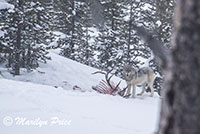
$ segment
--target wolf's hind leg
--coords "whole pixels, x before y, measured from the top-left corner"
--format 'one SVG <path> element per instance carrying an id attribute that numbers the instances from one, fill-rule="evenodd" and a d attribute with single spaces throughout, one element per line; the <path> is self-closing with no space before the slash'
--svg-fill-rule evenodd
<path id="1" fill-rule="evenodd" d="M 151 89 L 151 95 L 149 96 L 153 97 L 154 96 L 154 92 L 153 83 L 150 84 L 152 85 L 149 85 Z"/>
<path id="2" fill-rule="evenodd" d="M 154 95 L 154 90 L 153 86 L 155 77 L 153 71 L 152 74 L 149 75 L 148 80 L 148 84 L 151 90 L 151 95 L 149 96 L 153 97 Z"/>
<path id="3" fill-rule="evenodd" d="M 141 93 L 140 93 L 136 95 L 142 96 L 144 94 L 145 90 L 145 85 L 147 84 L 143 84 L 142 86 L 142 90 Z"/>

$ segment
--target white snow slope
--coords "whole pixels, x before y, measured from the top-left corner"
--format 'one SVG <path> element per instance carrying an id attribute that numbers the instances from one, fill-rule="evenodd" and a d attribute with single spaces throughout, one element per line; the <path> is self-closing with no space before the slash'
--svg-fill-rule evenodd
<path id="1" fill-rule="evenodd" d="M 41 64 L 37 71 L 35 71 L 28 73 L 24 71 L 21 76 L 15 77 L 6 72 L 5 68 L 0 68 L 0 70 L 5 78 L 0 78 L 0 133 L 5 134 L 83 134 L 152 134 L 157 131 L 157 125 L 160 109 L 160 99 L 157 94 L 153 98 L 148 96 L 151 94 L 146 93 L 144 96 L 133 99 L 124 99 L 119 96 L 103 95 L 92 91 L 91 86 L 98 84 L 99 80 L 105 77 L 101 75 L 91 75 L 92 72 L 97 71 L 96 69 L 89 67 L 65 58 L 55 53 L 57 52 L 51 52 L 50 55 L 53 59 L 46 64 Z M 85 92 L 75 91 L 72 89 L 74 85 L 81 87 Z M 119 81 L 119 77 L 112 80 L 116 83 Z M 121 87 L 125 87 L 124 80 L 121 86 Z"/>
<path id="2" fill-rule="evenodd" d="M 13 9 L 15 7 L 13 5 L 9 4 L 4 0 L 0 0 L 0 9 Z"/>

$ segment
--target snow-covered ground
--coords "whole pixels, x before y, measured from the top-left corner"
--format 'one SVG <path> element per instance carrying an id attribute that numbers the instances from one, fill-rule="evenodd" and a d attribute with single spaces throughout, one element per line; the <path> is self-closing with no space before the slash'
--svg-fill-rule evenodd
<path id="1" fill-rule="evenodd" d="M 8 73 L 5 69 L 1 67 L 0 70 L 5 78 L 0 78 L 0 133 L 5 134 L 46 134 L 64 133 L 75 134 L 105 134 L 109 133 L 120 134 L 153 134 L 157 129 L 157 124 L 159 116 L 160 106 L 160 98 L 156 93 L 153 98 L 149 97 L 150 94 L 146 93 L 144 96 L 133 99 L 124 99 L 119 96 L 103 95 L 92 91 L 92 87 L 105 77 L 101 75 L 91 75 L 91 73 L 97 71 L 96 69 L 86 66 L 58 55 L 57 51 L 53 51 L 49 54 L 53 59 L 46 64 L 41 64 L 37 70 L 30 73 L 23 71 L 21 76 L 14 77 Z M 86 92 L 75 91 L 71 88 L 76 85 Z M 113 77 L 113 81 L 116 83 L 121 79 Z M 126 87 L 125 82 L 123 81 L 120 87 Z"/>
<path id="2" fill-rule="evenodd" d="M 4 0 L 0 0 L 0 9 L 13 9 L 15 7 L 13 5 L 9 4 Z"/>

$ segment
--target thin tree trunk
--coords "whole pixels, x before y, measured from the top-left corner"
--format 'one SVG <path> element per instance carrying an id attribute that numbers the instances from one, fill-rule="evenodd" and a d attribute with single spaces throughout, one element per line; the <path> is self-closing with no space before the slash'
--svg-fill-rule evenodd
<path id="1" fill-rule="evenodd" d="M 15 50 L 14 61 L 14 75 L 20 75 L 20 55 L 21 51 L 20 53 L 21 45 L 21 35 L 22 25 L 21 18 L 17 18 L 18 25 L 17 27 L 16 42 L 14 52 Z M 23 4 L 23 0 L 19 0 L 18 2 L 18 6 L 19 10 L 20 8 L 22 9 Z M 18 14 L 20 14 L 19 12 Z M 19 15 L 18 17 L 20 17 Z"/>
<path id="2" fill-rule="evenodd" d="M 25 56 L 25 52 L 23 50 L 21 58 L 21 67 L 24 68 L 25 68 L 25 63 L 26 57 Z"/>
<path id="3" fill-rule="evenodd" d="M 114 5 L 114 1 L 112 1 L 111 4 L 111 11 L 112 17 L 111 26 L 112 32 L 115 31 L 115 14 L 114 7 L 115 9 Z M 113 48 L 114 47 L 114 43 L 115 39 L 114 38 L 115 34 L 113 32 L 113 36 L 110 38 L 112 38 L 111 47 Z"/>
<path id="4" fill-rule="evenodd" d="M 14 75 L 20 75 L 20 54 L 21 40 L 21 24 L 19 24 L 17 28 L 17 39 L 15 47 L 15 55 L 14 60 L 15 58 L 14 64 L 15 62 L 14 67 Z"/>
<path id="5" fill-rule="evenodd" d="M 130 15 L 129 20 L 129 24 L 128 37 L 128 45 L 127 43 L 128 47 L 128 51 L 127 53 L 128 57 L 128 60 L 130 60 L 130 50 L 131 40 L 131 35 L 132 37 L 131 32 L 133 30 L 132 27 L 132 17 L 133 11 L 132 13 L 133 7 L 133 2 L 131 2 Z"/>
<path id="6" fill-rule="evenodd" d="M 8 55 L 8 66 L 10 69 L 12 62 L 12 60 L 13 56 L 11 52 L 9 52 Z"/>
<path id="7" fill-rule="evenodd" d="M 74 15 L 75 11 L 75 5 L 74 0 L 71 0 L 72 12 L 72 26 L 71 31 L 72 31 L 71 35 L 72 35 L 70 44 L 71 48 L 71 52 L 73 55 L 74 51 L 74 41 L 75 35 L 74 37 L 75 27 L 75 13 Z"/>

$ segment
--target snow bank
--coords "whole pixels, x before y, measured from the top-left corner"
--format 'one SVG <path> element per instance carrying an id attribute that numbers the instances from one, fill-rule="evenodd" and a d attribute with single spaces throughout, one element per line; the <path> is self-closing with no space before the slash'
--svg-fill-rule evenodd
<path id="1" fill-rule="evenodd" d="M 0 129 L 2 134 L 36 134 L 34 133 L 41 134 L 47 133 L 48 134 L 62 133 L 77 134 L 83 133 L 84 134 L 105 134 L 109 133 L 120 134 L 153 134 L 157 128 L 157 124 L 160 108 L 160 98 L 156 93 L 153 98 L 148 96 L 151 94 L 146 92 L 144 96 L 139 96 L 134 99 L 125 99 L 118 96 L 104 95 L 92 91 L 91 86 L 96 85 L 104 76 L 100 74 L 98 75 L 91 75 L 91 73 L 97 71 L 96 69 L 81 64 L 58 55 L 58 51 L 57 50 L 50 53 L 52 60 L 45 64 L 41 64 L 37 70 L 30 73 L 22 70 L 22 75 L 14 77 L 8 73 L 6 69 L 1 67 L 0 70 L 5 78 L 0 78 Z M 81 92 L 72 90 L 74 84 L 80 87 L 87 92 Z M 58 119 L 57 124 L 51 125 L 53 119 Z M 114 77 L 113 80 L 116 83 L 121 79 Z M 19 118 L 22 119 L 21 123 L 17 124 Z M 125 87 L 125 84 L 123 80 L 121 87 Z"/>
<path id="2" fill-rule="evenodd" d="M 3 79 L 0 79 L 1 86 L 0 91 L 0 127 L 1 133 L 8 134 L 12 134 L 16 133 L 25 134 L 27 133 L 32 134 L 42 134 L 46 133 L 51 134 L 55 133 L 64 134 L 64 133 L 77 134 L 83 133 L 84 134 L 100 134 L 104 133 L 127 134 L 153 134 L 156 130 L 157 122 L 159 111 L 159 98 L 153 98 L 145 96 L 135 99 L 124 99 L 120 97 L 115 97 L 107 95 L 103 95 L 95 93 L 88 92 L 84 93 L 72 91 L 66 91 L 61 88 L 57 88 L 36 84 Z M 39 123 L 31 124 L 17 124 L 17 118 L 23 118 L 27 121 L 32 120 L 36 122 L 38 119 L 42 121 L 47 121 L 47 124 L 39 125 Z M 64 125 L 58 124 L 51 125 L 52 121 L 52 118 L 57 118 L 62 121 L 63 119 L 69 123 Z M 14 121 L 8 126 L 1 121 L 4 119 L 9 117 Z"/>
<path id="3" fill-rule="evenodd" d="M 47 62 L 47 64 L 41 64 L 39 68 L 31 73 L 27 73 L 26 70 L 22 71 L 22 75 L 13 77 L 14 76 L 7 72 L 7 70 L 2 70 L 0 67 L 0 70 L 6 78 L 21 81 L 37 83 L 45 85 L 47 85 L 55 87 L 61 87 L 65 89 L 66 90 L 70 90 L 76 85 L 83 89 L 81 90 L 87 91 L 91 91 L 93 86 L 97 85 L 101 79 L 104 79 L 104 76 L 101 74 L 92 75 L 93 72 L 98 71 L 98 70 L 79 63 L 75 61 L 68 59 L 57 54 L 59 52 L 55 51 L 51 51 L 49 56 L 53 59 Z M 121 80 L 118 78 L 113 78 L 112 80 L 116 83 L 117 83 Z M 121 88 L 126 87 L 124 80 L 121 85 L 120 84 Z"/>
<path id="4" fill-rule="evenodd" d="M 0 2 L 0 10 L 5 9 L 13 9 L 15 7 L 12 5 L 7 3 L 6 1 L 2 0 Z"/>

